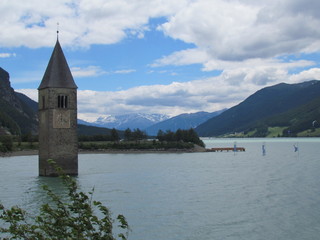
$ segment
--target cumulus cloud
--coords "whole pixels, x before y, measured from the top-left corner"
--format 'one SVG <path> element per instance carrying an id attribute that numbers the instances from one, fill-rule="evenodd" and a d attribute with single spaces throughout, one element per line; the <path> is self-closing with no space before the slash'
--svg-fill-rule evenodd
<path id="1" fill-rule="evenodd" d="M 212 62 L 218 61 L 239 62 L 249 59 L 272 58 L 283 55 L 301 52 L 312 52 L 320 50 L 320 25 L 319 2 L 312 0 L 285 0 L 281 1 L 273 0 L 266 2 L 246 0 L 175 0 L 142 0 L 138 1 L 122 0 L 113 1 L 91 0 L 59 0 L 55 1 L 43 0 L 30 0 L 26 2 L 21 0 L 7 1 L 0 9 L 0 19 L 2 23 L 2 33 L 0 39 L 0 45 L 4 47 L 15 47 L 20 46 L 35 47 L 52 46 L 54 39 L 46 37 L 51 35 L 57 27 L 57 22 L 60 22 L 61 36 L 64 46 L 78 46 L 87 47 L 93 44 L 109 44 L 116 43 L 131 35 L 142 39 L 145 31 L 149 31 L 148 21 L 153 18 L 164 17 L 168 20 L 157 29 L 172 38 L 196 45 L 191 49 L 185 49 L 166 56 L 151 63 L 153 67 L 169 65 L 176 65 L 203 64 L 203 70 L 209 71 L 214 70 Z M 216 70 L 223 67 L 215 65 Z"/>
<path id="2" fill-rule="evenodd" d="M 309 80 L 320 80 L 320 68 L 312 68 L 307 70 L 306 70 L 296 74 L 294 74 L 290 76 L 290 81 L 293 82 L 301 82 Z"/>
<path id="3" fill-rule="evenodd" d="M 72 67 L 71 70 L 73 77 L 90 77 L 102 75 L 107 73 L 107 72 L 103 70 L 98 66 L 89 66 L 84 68 L 78 67 Z"/>
<path id="4" fill-rule="evenodd" d="M 250 83 L 262 86 L 279 81 L 294 81 L 293 79 L 303 79 L 296 76 L 288 78 L 288 70 L 297 67 L 309 67 L 316 64 L 309 61 L 284 62 L 279 57 L 291 54 L 316 52 L 320 50 L 320 31 L 317 27 L 320 23 L 320 14 L 313 9 L 318 9 L 320 3 L 311 0 L 307 2 L 296 0 L 292 0 L 260 2 L 243 0 L 239 1 L 232 0 L 228 1 L 218 0 L 198 0 L 191 3 L 177 12 L 165 23 L 157 28 L 172 38 L 195 44 L 194 48 L 175 52 L 154 61 L 151 67 L 161 67 L 171 65 L 177 66 L 195 64 L 202 64 L 202 71 L 222 70 L 222 77 L 232 85 Z"/>
<path id="5" fill-rule="evenodd" d="M 98 116 L 109 115 L 114 115 L 137 112 L 154 113 L 165 113 L 173 116 L 179 114 L 189 112 L 196 112 L 200 110 L 209 111 L 214 111 L 233 106 L 249 95 L 253 91 L 257 89 L 254 85 L 248 85 L 244 87 L 238 86 L 232 86 L 226 83 L 222 77 L 211 78 L 181 83 L 175 82 L 168 85 L 138 86 L 127 90 L 113 92 L 109 91 L 78 90 L 78 106 L 79 118 L 94 121 Z M 37 90 L 25 89 L 20 89 L 16 91 L 24 93 L 33 99 L 37 101 Z"/>
<path id="6" fill-rule="evenodd" d="M 306 1 L 292 0 L 260 2 L 247 0 L 232 0 L 228 1 L 218 0 L 200 0 L 192 2 L 177 12 L 158 28 L 168 36 L 189 43 L 193 43 L 195 47 L 174 52 L 154 61 L 150 66 L 155 67 L 163 67 L 171 65 L 178 66 L 196 64 L 202 64 L 202 70 L 208 72 L 219 69 L 222 73 L 221 78 L 232 86 L 249 84 L 264 86 L 284 81 L 293 82 L 317 78 L 317 73 L 314 69 L 297 75 L 289 76 L 288 71 L 297 68 L 309 68 L 317 64 L 311 61 L 297 60 L 288 62 L 283 57 L 291 54 L 317 52 L 320 50 L 320 31 L 317 27 L 320 23 L 320 15 L 318 11 L 319 3 L 311 0 Z"/>
<path id="7" fill-rule="evenodd" d="M 93 44 L 110 44 L 119 42 L 128 35 L 135 36 L 139 38 L 143 37 L 144 32 L 148 30 L 147 24 L 150 18 L 164 17 L 172 15 L 182 6 L 186 5 L 189 0 L 178 0 L 174 1 L 162 0 L 142 0 L 138 1 L 124 0 L 109 1 L 95 0 L 81 0 L 77 1 L 71 0 L 31 0 L 27 1 L 19 0 L 14 1 L 7 1 L 0 7 L 0 18 L 2 25 L 2 33 L 0 39 L 0 46 L 13 47 L 25 46 L 34 48 L 53 45 L 52 38 L 46 37 L 53 34 L 57 28 L 57 23 L 60 23 L 59 28 L 62 33 L 61 38 L 65 46 L 78 46 L 87 47 Z"/>
<path id="8" fill-rule="evenodd" d="M 267 2 L 244 0 L 175 0 L 142 0 L 138 1 L 124 0 L 109 1 L 95 0 L 58 0 L 54 1 L 44 0 L 31 0 L 27 1 L 18 0 L 14 1 L 7 1 L 0 7 L 0 19 L 2 23 L 2 33 L 0 39 L 0 45 L 4 47 L 16 47 L 20 46 L 35 47 L 52 46 L 53 38 L 47 38 L 57 29 L 57 22 L 60 22 L 60 30 L 64 33 L 61 37 L 65 46 L 82 46 L 87 47 L 93 44 L 109 44 L 116 43 L 129 36 L 140 38 L 144 37 L 144 32 L 149 30 L 148 22 L 151 18 L 164 17 L 169 19 L 157 29 L 163 31 L 167 36 L 195 45 L 195 49 L 189 49 L 174 53 L 168 57 L 155 61 L 152 65 L 157 66 L 167 64 L 165 60 L 179 64 L 206 63 L 211 60 L 234 61 L 241 61 L 251 58 L 268 58 L 290 53 L 320 51 L 320 31 L 318 27 L 320 22 L 319 10 L 319 2 L 312 0 L 285 0 L 281 1 L 271 0 Z M 193 54 L 193 59 L 189 57 Z"/>
<path id="9" fill-rule="evenodd" d="M 320 15 L 311 9 L 317 9 L 319 4 L 315 1 L 308 1 L 308 2 L 293 0 L 275 1 L 261 2 L 257 3 L 252 1 L 238 1 L 232 0 L 228 1 L 218 0 L 199 0 L 191 3 L 186 7 L 180 10 L 159 28 L 171 37 L 195 44 L 197 48 L 209 54 L 211 58 L 230 61 L 239 61 L 251 58 L 259 58 L 274 57 L 283 54 L 293 53 L 310 49 L 311 44 L 315 51 L 320 49 L 319 41 L 320 29 L 316 27 L 320 22 Z"/>
<path id="10" fill-rule="evenodd" d="M 314 79 L 320 79 L 320 68 L 312 68 L 297 74 L 291 75 L 287 71 L 283 71 L 281 67 L 277 70 L 275 62 L 270 62 L 269 67 L 259 72 L 259 76 L 254 70 L 250 72 L 250 68 L 237 68 L 228 71 L 224 71 L 220 76 L 186 82 L 176 82 L 166 85 L 161 85 L 141 86 L 119 91 L 104 91 L 78 90 L 78 114 L 80 119 L 91 121 L 96 120 L 99 116 L 116 115 L 139 112 L 146 113 L 162 113 L 174 116 L 183 113 L 187 113 L 196 112 L 201 110 L 210 112 L 220 110 L 224 108 L 229 108 L 239 103 L 256 91 L 260 89 L 264 86 L 269 86 L 282 81 L 282 79 L 289 79 L 286 82 L 294 83 Z M 24 93 L 37 102 L 37 90 L 33 89 L 20 89 L 16 91 Z M 239 84 L 238 79 L 244 79 L 245 84 Z M 311 64 L 307 62 L 301 62 L 300 65 Z M 287 63 L 287 69 L 290 69 L 291 63 Z"/>
<path id="11" fill-rule="evenodd" d="M 302 54 L 320 52 L 320 2 L 312 0 L 272 0 L 266 1 L 244 0 L 141 0 L 137 1 L 127 0 L 104 1 L 100 0 L 58 0 L 54 1 L 44 0 L 8 1 L 0 7 L 0 19 L 2 23 L 2 33 L 0 37 L 0 47 L 16 47 L 20 46 L 35 47 L 52 46 L 54 39 L 46 37 L 55 31 L 57 22 L 60 22 L 61 39 L 64 46 L 88 47 L 93 44 L 110 44 L 117 43 L 128 37 L 143 38 L 146 31 L 150 31 L 149 21 L 153 18 L 164 17 L 165 22 L 156 28 L 170 38 L 190 43 L 189 48 L 172 52 L 149 63 L 150 73 L 160 72 L 155 69 L 161 67 L 161 71 L 170 71 L 164 67 L 200 64 L 203 72 L 209 73 L 215 70 L 222 71 L 219 76 L 186 82 L 176 82 L 166 85 L 140 86 L 122 91 L 79 91 L 79 117 L 90 119 L 101 115 L 120 114 L 131 112 L 155 112 L 176 115 L 184 112 L 213 111 L 233 106 L 263 87 L 282 82 L 294 83 L 314 79 L 320 79 L 320 71 L 315 61 L 297 59 L 289 60 L 285 57 Z M 126 74 L 134 72 L 134 68 L 107 72 L 97 66 L 91 66 L 84 68 L 72 68 L 75 77 L 95 76 L 105 74 Z"/>

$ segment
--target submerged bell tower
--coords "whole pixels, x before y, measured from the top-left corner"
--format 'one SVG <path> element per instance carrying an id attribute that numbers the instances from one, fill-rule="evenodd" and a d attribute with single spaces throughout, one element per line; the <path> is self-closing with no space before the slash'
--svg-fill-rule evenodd
<path id="1" fill-rule="evenodd" d="M 39 127 L 39 176 L 57 176 L 55 170 L 48 164 L 47 159 L 53 159 L 63 170 L 67 175 L 78 175 L 78 150 L 77 127 L 77 88 L 65 57 L 59 42 L 58 37 L 56 43 L 47 67 L 42 80 L 38 89 L 38 105 Z"/>

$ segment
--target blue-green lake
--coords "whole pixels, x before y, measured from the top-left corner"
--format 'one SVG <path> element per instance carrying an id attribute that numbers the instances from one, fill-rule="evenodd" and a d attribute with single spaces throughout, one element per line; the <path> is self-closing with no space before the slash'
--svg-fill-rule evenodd
<path id="1" fill-rule="evenodd" d="M 231 239 L 258 240 L 286 240 L 319 239 L 320 231 L 320 138 L 297 138 L 289 139 L 278 138 L 274 139 L 205 139 L 206 147 L 231 147 L 235 144 L 239 147 L 246 147 L 246 152 L 165 153 L 123 154 L 79 154 L 79 175 L 77 179 L 81 190 L 88 191 L 95 187 L 94 199 L 102 202 L 111 209 L 114 215 L 121 214 L 125 215 L 132 229 L 128 239 L 135 240 L 192 240 L 196 239 L 223 240 Z M 6 206 L 18 205 L 33 212 L 46 199 L 40 186 L 46 184 L 59 192 L 59 179 L 38 177 L 38 156 L 25 156 L 23 157 L 0 157 L 0 201 Z M 296 152 L 294 146 L 299 147 Z"/>

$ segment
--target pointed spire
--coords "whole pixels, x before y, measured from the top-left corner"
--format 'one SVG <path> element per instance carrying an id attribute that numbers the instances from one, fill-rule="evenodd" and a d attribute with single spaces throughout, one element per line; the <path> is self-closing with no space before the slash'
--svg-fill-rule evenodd
<path id="1" fill-rule="evenodd" d="M 57 41 L 52 54 L 44 75 L 40 85 L 38 89 L 51 88 L 77 88 L 77 87 L 74 81 L 70 70 L 67 62 L 64 55 L 58 39 L 57 40 Z"/>
<path id="2" fill-rule="evenodd" d="M 57 22 L 57 41 L 59 38 L 59 22 Z"/>

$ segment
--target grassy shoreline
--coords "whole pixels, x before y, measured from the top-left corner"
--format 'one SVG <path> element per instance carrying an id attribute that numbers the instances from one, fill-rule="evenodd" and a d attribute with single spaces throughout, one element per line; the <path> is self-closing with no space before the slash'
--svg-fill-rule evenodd
<path id="1" fill-rule="evenodd" d="M 182 153 L 201 152 L 205 152 L 206 149 L 197 145 L 188 143 L 177 143 L 155 144 L 151 142 L 147 143 L 146 142 L 138 143 L 126 143 L 100 142 L 80 142 L 78 154 L 97 154 L 112 153 L 116 154 L 119 153 L 123 154 L 142 153 Z M 0 157 L 22 156 L 38 155 L 38 143 L 36 142 L 31 145 L 27 143 L 14 143 L 12 151 L 4 152 L 0 152 Z"/>
<path id="2" fill-rule="evenodd" d="M 78 154 L 134 154 L 155 153 L 190 153 L 201 152 L 205 152 L 205 149 L 198 149 L 195 148 L 191 149 L 165 149 L 167 150 L 161 149 L 147 149 L 143 150 L 139 149 L 111 149 L 85 150 L 79 149 Z M 0 157 L 5 157 L 26 156 L 31 156 L 38 155 L 38 150 L 22 150 L 18 151 L 15 151 L 3 153 L 0 154 Z"/>

